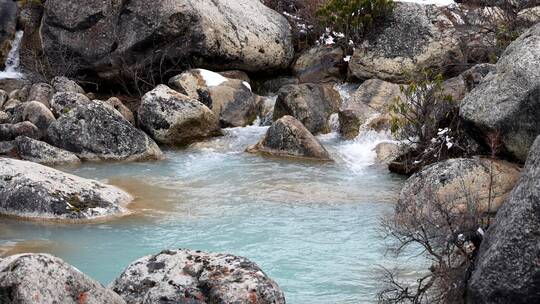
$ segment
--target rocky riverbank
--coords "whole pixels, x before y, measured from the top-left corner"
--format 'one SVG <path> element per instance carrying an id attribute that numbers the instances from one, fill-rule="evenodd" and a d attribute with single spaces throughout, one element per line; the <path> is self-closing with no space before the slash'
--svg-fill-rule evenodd
<path id="1" fill-rule="evenodd" d="M 519 298 L 521 304 L 540 299 L 539 266 L 533 262 L 539 254 L 532 244 L 539 241 L 538 201 L 534 186 L 540 130 L 540 4 L 533 1 L 517 5 L 514 1 L 460 1 L 447 7 L 397 1 L 388 15 L 360 37 L 327 28 L 319 34 L 320 38 L 303 45 L 298 41 L 317 26 L 308 24 L 301 1 L 290 4 L 300 12 L 296 16 L 271 1 L 132 1 L 124 2 L 22 1 L 0 0 L 0 37 L 0 62 L 26 76 L 0 79 L 0 215 L 77 221 L 124 214 L 133 197 L 118 188 L 64 173 L 49 166 L 77 166 L 85 162 L 160 162 L 164 157 L 162 150 L 179 149 L 223 135 L 225 129 L 261 124 L 269 127 L 262 139 L 242 148 L 250 153 L 299 161 L 315 160 L 332 163 L 332 156 L 318 137 L 337 130 L 342 141 L 355 139 L 362 131 L 391 132 L 397 141 L 382 143 L 375 148 L 379 161 L 393 172 L 410 176 L 402 189 L 393 219 L 402 240 L 420 243 L 436 258 L 429 285 L 449 284 L 456 287 L 450 293 L 454 302 L 487 303 Z M 28 303 L 37 296 L 44 301 L 103 301 L 113 303 L 143 303 L 160 301 L 246 303 L 285 303 L 283 293 L 254 263 L 232 256 L 185 251 L 169 251 L 137 261 L 107 290 L 55 257 L 40 255 L 22 255 L 0 259 L 0 301 L 4 287 L 14 303 Z M 73 289 L 48 291 L 76 273 L 81 279 Z M 61 273 L 58 279 L 40 277 L 40 268 L 50 266 Z M 37 290 L 13 286 L 34 280 L 45 282 Z M 359 87 L 347 95 L 339 88 L 344 80 Z M 9 51 L 18 32 L 24 32 L 20 49 Z M 454 269 L 458 275 L 449 279 L 439 270 Z M 414 235 L 420 226 L 423 234 L 420 240 Z M 503 276 L 511 279 L 494 282 L 494 277 Z M 515 270 L 510 270 L 506 259 L 512 260 Z M 21 273 L 10 268 L 21 263 Z M 452 257 L 447 264 L 441 256 Z"/>

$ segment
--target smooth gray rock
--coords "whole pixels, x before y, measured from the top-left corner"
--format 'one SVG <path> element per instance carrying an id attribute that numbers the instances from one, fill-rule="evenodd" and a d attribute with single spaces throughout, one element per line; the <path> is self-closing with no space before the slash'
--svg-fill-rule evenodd
<path id="1" fill-rule="evenodd" d="M 144 257 L 134 262 L 111 284 L 110 288 L 123 297 L 127 304 L 166 303 L 190 303 L 195 304 L 228 303 L 277 304 L 285 304 L 285 297 L 278 285 L 271 279 L 254 263 L 244 258 L 227 254 L 219 254 L 183 249 L 177 250 L 165 250 L 158 254 Z"/>
<path id="2" fill-rule="evenodd" d="M 95 181 L 82 178 L 31 162 L 4 158 L 0 158 L 0 214 L 32 218 L 69 219 L 78 220 L 95 218 L 119 214 L 126 212 L 125 206 L 132 201 L 132 197 L 125 192 L 115 187 L 103 184 Z"/>
<path id="3" fill-rule="evenodd" d="M 176 1 L 160 0 L 149 2 L 145 0 L 103 2 L 99 0 L 81 1 L 48 0 L 44 5 L 44 14 L 41 30 L 41 34 L 46 54 L 65 49 L 76 55 L 83 68 L 94 70 L 103 78 L 113 78 L 126 69 L 152 61 L 159 64 L 161 59 L 170 59 L 175 62 L 188 61 L 197 65 L 203 65 L 215 69 L 240 69 L 246 71 L 260 71 L 287 68 L 294 57 L 290 26 L 285 18 L 259 1 L 245 0 L 180 0 Z"/>
<path id="4" fill-rule="evenodd" d="M 513 303 L 517 304 L 536 303 L 540 298 L 540 176 L 540 136 L 532 147 L 521 178 L 517 185 L 499 211 L 494 222 L 488 230 L 480 248 L 476 263 L 476 267 L 469 281 L 468 302 L 481 304 L 486 303 Z"/>
<path id="5" fill-rule="evenodd" d="M 54 88 L 55 92 L 70 92 L 84 94 L 84 89 L 78 85 L 75 81 L 68 79 L 67 77 L 59 76 L 60 77 L 55 77 L 51 82 L 52 87 Z"/>
<path id="6" fill-rule="evenodd" d="M 341 98 L 338 92 L 329 84 L 301 84 L 297 85 L 289 85 L 282 87 L 278 93 L 278 97 L 274 107 L 273 117 L 274 121 L 286 115 L 292 116 L 299 120 L 309 131 L 315 135 L 328 133 L 332 130 L 329 121 L 331 114 L 338 112 L 341 102 Z"/>
<path id="7" fill-rule="evenodd" d="M 346 63 L 344 60 L 344 50 L 340 47 L 322 45 L 313 47 L 302 53 L 293 66 L 293 74 L 299 79 L 300 83 L 318 83 L 337 82 L 342 79 L 346 70 Z"/>
<path id="8" fill-rule="evenodd" d="M 41 131 L 45 134 L 50 124 L 56 120 L 53 114 L 43 103 L 36 101 L 32 101 L 25 103 L 24 108 L 22 114 L 22 121 L 28 121 L 34 124 Z"/>
<path id="9" fill-rule="evenodd" d="M 90 99 L 83 94 L 79 93 L 69 92 L 58 92 L 51 97 L 50 104 L 51 109 L 56 117 L 59 117 L 64 114 L 67 113 L 77 106 L 85 104 L 90 103 Z"/>
<path id="10" fill-rule="evenodd" d="M 19 254 L 0 259 L 0 302 L 8 304 L 26 304 L 49 303 L 76 304 L 125 304 L 122 298 L 62 260 L 47 254 Z"/>
<path id="11" fill-rule="evenodd" d="M 277 156 L 330 161 L 330 156 L 326 150 L 314 136 L 295 118 L 287 115 L 279 119 L 271 125 L 263 139 L 258 143 L 247 148 L 247 152 L 254 153 L 260 153 L 268 155 Z"/>
<path id="12" fill-rule="evenodd" d="M 41 141 L 35 140 L 25 136 L 19 136 L 14 140 L 19 157 L 24 160 L 46 165 L 54 166 L 65 165 L 77 165 L 81 163 L 80 159 L 75 154 L 55 147 Z"/>
<path id="13" fill-rule="evenodd" d="M 143 132 L 136 128 L 111 106 L 102 101 L 94 101 L 78 106 L 62 116 L 50 125 L 47 133 L 49 142 L 58 147 L 74 153 L 81 159 L 95 161 L 103 160 L 120 161 L 135 161 L 161 159 L 162 155 L 161 151 L 154 141 Z"/>
<path id="14" fill-rule="evenodd" d="M 143 96 L 141 105 L 138 112 L 139 123 L 142 129 L 146 131 L 150 136 L 160 143 L 170 145 L 184 145 L 213 136 L 220 135 L 219 120 L 209 108 L 200 102 L 185 95 L 177 92 L 164 85 L 160 85 Z"/>
<path id="15" fill-rule="evenodd" d="M 540 116 L 540 24 L 537 24 L 512 43 L 506 50 L 496 65 L 496 71 L 483 78 L 480 84 L 465 97 L 460 108 L 460 115 L 470 127 L 470 131 L 480 141 L 486 142 L 490 134 L 500 132 L 501 141 L 503 146 L 510 155 L 521 161 L 525 161 L 530 147 L 535 139 L 540 133 L 540 124 L 538 120 Z"/>

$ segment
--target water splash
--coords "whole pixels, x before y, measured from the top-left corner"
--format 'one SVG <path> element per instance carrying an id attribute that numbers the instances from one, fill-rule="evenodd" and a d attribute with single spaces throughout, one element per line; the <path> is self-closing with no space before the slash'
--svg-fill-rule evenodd
<path id="1" fill-rule="evenodd" d="M 12 43 L 12 47 L 6 59 L 5 64 L 5 70 L 0 73 L 0 79 L 13 78 L 23 78 L 22 72 L 21 74 L 19 70 L 20 64 L 20 48 L 24 32 L 19 30 L 16 34 L 14 39 Z"/>

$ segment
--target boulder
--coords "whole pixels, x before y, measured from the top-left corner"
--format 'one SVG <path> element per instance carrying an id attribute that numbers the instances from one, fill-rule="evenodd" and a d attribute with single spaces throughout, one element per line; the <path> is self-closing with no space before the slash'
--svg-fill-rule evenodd
<path id="1" fill-rule="evenodd" d="M 248 83 L 252 82 L 251 81 L 248 75 L 248 74 L 243 71 L 237 70 L 228 70 L 230 71 L 225 71 L 219 72 L 220 75 L 226 78 L 231 79 L 235 79 L 244 81 Z"/>
<path id="2" fill-rule="evenodd" d="M 470 303 L 514 303 L 518 304 L 535 303 L 540 299 L 540 264 L 538 260 L 540 253 L 539 241 L 540 237 L 540 136 L 532 147 L 522 176 L 517 185 L 498 212 L 494 222 L 489 228 L 479 250 L 476 262 L 476 266 L 469 281 L 468 295 Z"/>
<path id="3" fill-rule="evenodd" d="M 411 217 L 416 221 L 424 220 L 429 223 L 439 223 L 444 220 L 445 213 L 457 218 L 467 218 L 468 212 L 486 216 L 495 213 L 508 196 L 520 177 L 520 170 L 518 166 L 504 161 L 477 158 L 473 159 L 459 158 L 451 159 L 428 166 L 411 176 L 404 185 L 401 191 L 396 209 L 396 214 L 406 220 Z"/>
<path id="4" fill-rule="evenodd" d="M 251 124 L 255 119 L 257 114 L 256 109 L 257 96 L 252 93 L 249 83 L 236 79 L 229 79 L 217 73 L 202 69 L 193 69 L 185 72 L 170 79 L 169 84 L 172 88 L 181 93 L 199 101 L 211 109 L 216 116 L 219 117 L 221 127 L 242 127 Z"/>
<path id="5" fill-rule="evenodd" d="M 15 90 L 19 90 L 30 85 L 29 81 L 25 79 L 11 78 L 2 78 L 4 79 L 0 79 L 0 88 L 10 94 Z M 4 63 L 3 61 L 2 64 Z"/>
<path id="6" fill-rule="evenodd" d="M 42 137 L 42 133 L 33 123 L 26 121 L 22 122 L 13 124 L 0 124 L 0 141 L 13 140 L 19 136 L 25 136 L 36 139 L 40 139 Z"/>
<path id="7" fill-rule="evenodd" d="M 355 93 L 351 95 L 346 102 L 344 102 L 339 111 L 340 135 L 346 139 L 353 139 L 358 136 L 361 126 L 371 118 L 380 113 L 387 113 L 390 106 L 396 98 L 404 98 L 399 85 L 376 79 L 371 79 L 362 83 Z"/>
<path id="8" fill-rule="evenodd" d="M 275 156 L 280 156 L 298 158 L 331 161 L 330 155 L 317 139 L 303 126 L 301 122 L 291 116 L 286 115 L 276 121 L 271 125 L 263 139 L 258 143 L 247 148 L 247 152 L 252 153 L 260 153 Z"/>
<path id="9" fill-rule="evenodd" d="M 0 158 L 0 214 L 34 218 L 68 219 L 79 220 L 90 219 L 124 213 L 126 211 L 124 206 L 132 200 L 131 196 L 120 189 L 94 181 L 67 174 L 49 167 L 30 162 L 4 158 Z"/>
<path id="10" fill-rule="evenodd" d="M 259 126 L 270 126 L 273 121 L 273 113 L 274 107 L 278 96 L 268 97 L 262 96 L 258 96 L 256 104 L 257 104 L 257 114 L 259 121 Z"/>
<path id="11" fill-rule="evenodd" d="M 0 0 L 0 70 L 4 70 L 5 67 L 4 64 L 8 54 L 11 49 L 11 42 L 15 35 L 17 24 L 18 9 L 17 5 L 14 1 L 8 0 Z"/>
<path id="12" fill-rule="evenodd" d="M 62 116 L 50 125 L 47 133 L 49 141 L 55 146 L 75 153 L 80 159 L 95 161 L 99 160 L 124 161 L 138 161 L 162 158 L 162 153 L 157 144 L 143 132 L 132 125 L 117 111 L 106 103 L 99 101 L 93 101 L 78 106 Z"/>
<path id="13" fill-rule="evenodd" d="M 55 116 L 59 117 L 66 113 L 67 113 L 77 106 L 90 103 L 90 99 L 83 94 L 79 93 L 69 92 L 58 92 L 52 96 L 50 102 L 50 106 Z"/>
<path id="14" fill-rule="evenodd" d="M 29 94 L 27 98 L 27 101 L 37 101 L 41 103 L 47 107 L 48 109 L 50 106 L 49 101 L 52 96 L 54 93 L 54 89 L 51 85 L 44 83 L 35 83 L 37 84 L 33 84 L 29 92 Z"/>
<path id="15" fill-rule="evenodd" d="M 22 113 L 22 117 L 23 121 L 28 121 L 32 123 L 41 131 L 45 133 L 52 122 L 56 120 L 53 114 L 44 104 L 37 101 L 32 101 L 25 103 L 24 108 Z"/>
<path id="16" fill-rule="evenodd" d="M 299 79 L 300 83 L 316 83 L 337 82 L 341 80 L 346 69 L 346 63 L 344 60 L 344 50 L 340 47 L 322 45 L 313 47 L 302 53 L 293 66 L 293 74 Z"/>
<path id="17" fill-rule="evenodd" d="M 114 108 L 116 110 L 128 121 L 133 125 L 135 125 L 135 118 L 131 110 L 126 106 L 117 98 L 115 97 L 111 97 L 105 102 Z"/>
<path id="18" fill-rule="evenodd" d="M 219 254 L 183 249 L 176 250 L 165 250 L 158 254 L 141 258 L 133 263 L 111 284 L 110 288 L 123 297 L 127 304 L 158 303 L 192 303 L 196 304 L 217 303 L 285 304 L 285 297 L 278 285 L 271 279 L 254 263 L 245 258 L 226 254 Z"/>
<path id="19" fill-rule="evenodd" d="M 84 89 L 78 85 L 75 81 L 68 79 L 67 77 L 59 76 L 60 77 L 55 77 L 51 82 L 52 87 L 54 88 L 55 92 L 69 92 L 83 94 L 85 93 Z"/>
<path id="20" fill-rule="evenodd" d="M 11 117 L 8 113 L 1 111 L 0 112 L 0 124 L 10 123 L 9 122 L 11 121 Z"/>
<path id="21" fill-rule="evenodd" d="M 277 76 L 279 77 L 274 77 L 267 79 L 260 80 L 254 83 L 254 91 L 261 95 L 277 95 L 277 94 L 281 88 L 287 85 L 295 85 L 299 84 L 299 80 L 295 77 L 285 76 Z"/>
<path id="22" fill-rule="evenodd" d="M 361 44 L 356 48 L 349 64 L 350 71 L 355 76 L 361 79 L 375 78 L 393 82 L 404 83 L 410 78 L 421 78 L 424 68 L 443 72 L 459 63 L 464 62 L 464 57 L 460 48 L 460 42 L 455 33 L 452 21 L 445 15 L 441 13 L 441 9 L 433 5 L 426 5 L 414 3 L 396 3 L 396 7 L 392 17 Z"/>
<path id="23" fill-rule="evenodd" d="M 80 159 L 75 154 L 55 147 L 41 141 L 35 140 L 25 136 L 19 136 L 14 141 L 17 148 L 18 155 L 21 159 L 37 163 L 51 166 L 72 165 L 77 165 L 81 163 Z"/>
<path id="24" fill-rule="evenodd" d="M 153 90 L 147 93 L 143 96 L 141 105 L 138 112 L 138 118 L 140 126 L 153 138 L 159 143 L 171 145 L 185 145 L 208 137 L 220 135 L 219 120 L 209 108 L 200 102 L 185 95 L 177 92 L 164 85 L 159 85 Z"/>
<path id="25" fill-rule="evenodd" d="M 0 109 L 2 108 L 4 103 L 8 100 L 9 96 L 7 92 L 3 90 L 0 89 Z"/>
<path id="26" fill-rule="evenodd" d="M 10 157 L 17 158 L 18 156 L 17 148 L 14 142 L 15 141 L 0 141 L 0 155 L 4 155 Z"/>
<path id="27" fill-rule="evenodd" d="M 161 0 L 149 2 L 144 0 L 105 2 L 97 0 L 79 1 L 48 0 L 44 5 L 44 12 L 41 29 L 41 33 L 45 55 L 64 50 L 74 55 L 73 60 L 80 65 L 81 70 L 94 70 L 103 78 L 111 79 L 117 76 L 123 71 L 133 68 L 148 70 L 153 62 L 161 68 L 163 62 L 189 62 L 217 70 L 234 69 L 257 72 L 261 71 L 287 68 L 294 56 L 290 26 L 285 18 L 259 1 L 243 0 L 185 0 L 173 1 Z M 57 58 L 48 58 L 54 63 Z"/>
<path id="28" fill-rule="evenodd" d="M 80 304 L 86 303 L 91 304 L 125 304 L 124 300 L 119 296 L 84 274 L 77 269 L 58 258 L 47 254 L 19 254 L 0 259 L 0 287 L 3 299 L 12 304 L 49 303 Z"/>
<path id="29" fill-rule="evenodd" d="M 484 78 L 463 100 L 460 109 L 460 115 L 469 126 L 470 131 L 478 140 L 487 144 L 486 140 L 493 134 L 500 133 L 501 143 L 508 154 L 520 161 L 525 161 L 530 147 L 538 134 L 540 134 L 540 124 L 538 120 L 540 113 L 540 24 L 537 24 L 512 43 L 506 50 L 496 65 L 496 70 Z"/>
<path id="30" fill-rule="evenodd" d="M 3 110 L 8 110 L 12 109 L 21 104 L 21 101 L 16 99 L 9 99 L 9 100 L 5 102 L 3 106 Z"/>
<path id="31" fill-rule="evenodd" d="M 289 85 L 280 89 L 274 109 L 273 117 L 274 121 L 286 115 L 292 116 L 299 120 L 309 131 L 315 135 L 328 133 L 332 131 L 329 121 L 331 114 L 338 112 L 341 102 L 341 98 L 338 92 L 334 89 L 332 85 L 326 84 L 300 84 L 298 85 Z"/>
<path id="32" fill-rule="evenodd" d="M 394 160 L 394 159 L 400 155 L 401 150 L 399 145 L 395 143 L 389 142 L 382 142 L 377 145 L 374 149 L 377 155 L 377 162 L 383 164 L 388 164 Z"/>

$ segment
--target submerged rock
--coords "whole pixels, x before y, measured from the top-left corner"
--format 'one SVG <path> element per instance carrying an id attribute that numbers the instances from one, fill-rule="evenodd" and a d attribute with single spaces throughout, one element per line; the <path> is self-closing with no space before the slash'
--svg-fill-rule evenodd
<path id="1" fill-rule="evenodd" d="M 160 303 L 191 303 L 195 304 L 228 303 L 285 304 L 285 298 L 283 293 L 275 282 L 271 279 L 254 263 L 244 258 L 226 254 L 218 254 L 182 249 L 177 250 L 165 250 L 158 254 L 141 258 L 133 263 L 111 284 L 110 288 L 123 297 L 127 304 Z"/>
<path id="2" fill-rule="evenodd" d="M 161 67 L 161 61 L 188 62 L 209 67 L 217 70 L 230 69 L 240 69 L 246 71 L 262 71 L 287 68 L 294 57 L 290 26 L 285 18 L 259 1 L 245 0 L 183 0 L 171 1 L 161 0 L 149 2 L 145 0 L 104 2 L 99 0 L 80 1 L 48 0 L 44 3 L 44 12 L 40 30 L 45 54 L 55 54 L 60 50 L 66 50 L 71 54 L 75 54 L 73 60 L 81 65 L 81 69 L 95 71 L 103 78 L 112 79 L 123 71 L 133 68 L 140 70 L 143 63 L 143 70 L 151 69 L 150 64 Z M 52 57 L 48 59 L 55 63 L 57 58 Z"/>
<path id="3" fill-rule="evenodd" d="M 468 212 L 481 215 L 489 215 L 495 213 L 506 199 L 517 182 L 520 175 L 520 170 L 518 166 L 504 161 L 485 159 L 474 159 L 458 158 L 436 163 L 424 168 L 410 177 L 402 188 L 396 208 L 396 213 L 406 221 L 410 218 L 415 221 L 425 219 L 432 223 L 446 220 L 445 214 L 460 218 L 466 218 Z"/>
<path id="4" fill-rule="evenodd" d="M 516 187 L 498 212 L 493 225 L 488 230 L 480 248 L 476 263 L 476 267 L 469 281 L 468 299 L 470 303 L 513 303 L 517 304 L 536 303 L 540 297 L 540 248 L 539 244 L 540 236 L 540 136 L 532 147 L 522 176 Z"/>
<path id="5" fill-rule="evenodd" d="M 0 303 L 17 304 L 58 303 L 67 304 L 126 304 L 121 297 L 85 275 L 77 269 L 58 258 L 47 254 L 18 254 L 0 260 Z"/>
<path id="6" fill-rule="evenodd" d="M 117 111 L 105 102 L 94 101 L 85 104 L 79 105 L 51 124 L 48 130 L 48 139 L 53 145 L 74 153 L 83 160 L 97 161 L 101 160 L 124 161 L 134 161 L 160 159 L 163 154 L 154 141 L 143 132 L 136 128 Z"/>
<path id="7" fill-rule="evenodd" d="M 177 92 L 164 85 L 159 85 L 153 90 L 145 94 L 142 99 L 142 103 L 138 111 L 139 125 L 159 143 L 171 145 L 186 145 L 193 142 L 221 134 L 218 119 L 209 108 L 200 102 L 185 95 Z"/>
<path id="8" fill-rule="evenodd" d="M 247 152 L 254 153 L 261 153 L 276 156 L 281 156 L 330 161 L 331 159 L 327 151 L 320 143 L 315 136 L 312 135 L 298 120 L 291 116 L 284 116 L 271 125 L 263 139 L 258 143 L 252 146 L 248 147 Z"/>
<path id="9" fill-rule="evenodd" d="M 499 134 L 504 149 L 512 156 L 521 161 L 525 161 L 530 147 L 535 139 L 540 133 L 540 124 L 537 119 L 540 115 L 540 23 L 530 29 L 508 47 L 496 65 L 496 70 L 484 78 L 479 85 L 470 92 L 464 99 L 460 108 L 460 116 L 470 125 L 470 129 L 477 139 L 489 145 L 488 138 L 495 134 Z"/>
<path id="10" fill-rule="evenodd" d="M 0 214 L 36 218 L 75 219 L 88 219 L 110 215 L 119 214 L 125 212 L 124 206 L 132 200 L 131 196 L 120 189 L 94 181 L 67 174 L 57 170 L 31 162 L 4 158 L 0 158 Z"/>
<path id="11" fill-rule="evenodd" d="M 17 147 L 18 155 L 21 159 L 41 164 L 54 166 L 63 165 L 76 165 L 81 163 L 80 159 L 75 154 L 55 147 L 41 141 L 35 140 L 25 136 L 19 136 L 14 141 Z"/>
<path id="12" fill-rule="evenodd" d="M 288 85 L 281 88 L 274 108 L 273 116 L 274 122 L 286 115 L 292 116 L 299 120 L 309 131 L 315 135 L 328 133 L 332 130 L 329 121 L 331 114 L 338 112 L 341 102 L 341 98 L 339 94 L 332 85 L 326 84 L 301 84 L 299 85 Z"/>

